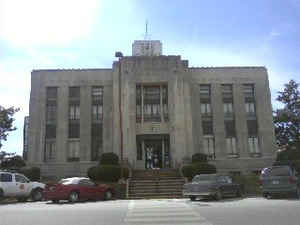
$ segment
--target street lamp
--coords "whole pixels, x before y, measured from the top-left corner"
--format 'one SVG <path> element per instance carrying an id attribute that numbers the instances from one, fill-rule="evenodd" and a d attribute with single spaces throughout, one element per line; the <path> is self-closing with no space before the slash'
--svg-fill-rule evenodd
<path id="1" fill-rule="evenodd" d="M 119 60 L 119 104 L 120 126 L 120 149 L 121 167 L 121 181 L 124 182 L 123 165 L 123 135 L 122 120 L 122 116 L 121 99 L 121 59 L 123 56 L 122 52 L 116 52 L 115 55 Z"/>

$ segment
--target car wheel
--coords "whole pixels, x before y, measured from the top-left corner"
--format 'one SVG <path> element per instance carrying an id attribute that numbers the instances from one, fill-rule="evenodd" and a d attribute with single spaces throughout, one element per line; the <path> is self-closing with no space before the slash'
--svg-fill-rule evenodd
<path id="1" fill-rule="evenodd" d="M 0 199 L 1 201 L 4 197 L 4 193 L 2 189 L 0 189 Z"/>
<path id="2" fill-rule="evenodd" d="M 52 203 L 56 203 L 55 204 L 59 203 L 59 200 L 52 200 Z"/>
<path id="3" fill-rule="evenodd" d="M 112 192 L 109 190 L 105 192 L 104 195 L 104 200 L 111 200 L 113 195 L 112 196 Z"/>
<path id="4" fill-rule="evenodd" d="M 218 201 L 222 199 L 223 197 L 222 191 L 220 190 L 219 189 L 215 195 L 215 199 Z"/>
<path id="5" fill-rule="evenodd" d="M 79 196 L 78 192 L 74 191 L 72 191 L 69 196 L 69 200 L 68 198 L 69 202 L 73 203 L 78 201 L 79 197 Z"/>
<path id="6" fill-rule="evenodd" d="M 196 196 L 190 196 L 190 199 L 191 201 L 195 201 L 196 200 Z"/>
<path id="7" fill-rule="evenodd" d="M 267 194 L 264 194 L 264 197 L 267 199 L 272 199 L 273 196 L 269 193 L 265 193 Z"/>
<path id="8" fill-rule="evenodd" d="M 33 201 L 41 201 L 43 198 L 42 189 L 36 189 L 34 190 L 33 191 L 31 197 Z"/>

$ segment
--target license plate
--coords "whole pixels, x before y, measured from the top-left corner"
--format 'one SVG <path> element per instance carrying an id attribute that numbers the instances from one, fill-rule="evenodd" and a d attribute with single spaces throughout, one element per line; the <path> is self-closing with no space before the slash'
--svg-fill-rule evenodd
<path id="1" fill-rule="evenodd" d="M 279 184 L 279 181 L 273 181 L 272 184 Z"/>

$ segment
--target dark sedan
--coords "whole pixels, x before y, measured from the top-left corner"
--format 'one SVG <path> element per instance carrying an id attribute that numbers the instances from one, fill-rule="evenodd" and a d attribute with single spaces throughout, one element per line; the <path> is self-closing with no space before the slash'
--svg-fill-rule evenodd
<path id="1" fill-rule="evenodd" d="M 199 175 L 196 175 L 193 179 L 191 183 L 184 184 L 183 189 L 183 196 L 189 197 L 191 201 L 193 201 L 198 197 L 212 197 L 217 200 L 221 199 L 225 196 L 235 196 L 240 197 L 242 194 L 241 185 L 238 184 L 233 182 L 231 177 L 227 175 L 211 174 L 203 174 Z"/>
<path id="2" fill-rule="evenodd" d="M 44 190 L 44 197 L 46 200 L 50 200 L 57 204 L 61 200 L 67 200 L 70 202 L 76 202 L 80 200 L 108 200 L 113 197 L 114 191 L 110 186 L 103 184 L 96 184 L 88 178 L 82 177 L 74 177 L 72 178 L 68 178 L 60 180 L 57 184 L 47 184 Z"/>

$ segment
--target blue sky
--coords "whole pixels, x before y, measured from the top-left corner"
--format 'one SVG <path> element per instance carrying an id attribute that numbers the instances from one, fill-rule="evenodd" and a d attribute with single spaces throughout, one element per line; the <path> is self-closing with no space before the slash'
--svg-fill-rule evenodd
<path id="1" fill-rule="evenodd" d="M 177 0 L 120 1 L 98 0 L 75 1 L 61 0 L 42 1 L 28 0 L 24 1 L 10 0 L 0 0 L 0 105 L 7 107 L 14 106 L 22 108 L 17 114 L 15 124 L 18 129 L 9 134 L 8 138 L 1 150 L 21 154 L 23 142 L 22 135 L 24 116 L 29 114 L 30 78 L 30 72 L 34 69 L 85 68 L 111 68 L 115 51 L 120 50 L 126 55 L 131 55 L 131 46 L 134 40 L 143 39 L 146 18 L 149 23 L 148 29 L 152 39 L 161 40 L 163 44 L 163 55 L 181 55 L 183 59 L 189 60 L 189 65 L 197 67 L 206 66 L 266 66 L 268 70 L 273 105 L 274 109 L 279 106 L 274 100 L 277 94 L 291 78 L 300 83 L 300 0 L 254 0 L 250 1 L 238 0 L 181 1 Z"/>

